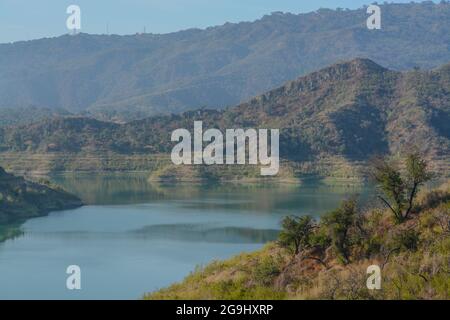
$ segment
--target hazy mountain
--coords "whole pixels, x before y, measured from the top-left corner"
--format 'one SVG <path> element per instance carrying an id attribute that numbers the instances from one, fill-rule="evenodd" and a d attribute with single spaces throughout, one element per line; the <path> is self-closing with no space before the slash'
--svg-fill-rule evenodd
<path id="1" fill-rule="evenodd" d="M 358 57 L 367 57 L 389 69 L 402 70 L 417 67 L 429 69 L 450 61 L 450 3 L 436 4 L 425 2 L 421 4 L 382 4 L 382 30 L 368 30 L 366 26 L 366 9 L 336 11 L 325 9 L 300 15 L 275 13 L 256 21 L 225 25 L 201 30 L 195 29 L 161 35 L 148 34 L 131 36 L 77 35 L 0 45 L 0 107 L 22 107 L 30 105 L 64 109 L 73 113 L 83 112 L 101 119 L 135 119 L 158 113 L 179 112 L 202 107 L 217 108 L 237 104 L 298 76 L 311 72 L 340 60 L 348 60 Z"/>
<path id="2" fill-rule="evenodd" d="M 180 128 L 192 129 L 194 120 L 202 120 L 205 128 L 243 128 L 247 127 L 280 128 L 281 157 L 293 160 L 309 160 L 317 157 L 339 155 L 351 159 L 367 159 L 374 154 L 394 153 L 409 145 L 418 146 L 431 157 L 449 157 L 450 150 L 450 63 L 432 71 L 420 71 L 400 72 L 388 70 L 369 60 L 357 59 L 352 61 L 334 65 L 287 83 L 281 87 L 254 98 L 248 102 L 222 111 L 206 110 L 190 111 L 180 115 L 157 116 L 124 124 L 119 124 L 81 117 L 61 118 L 20 127 L 0 130 L 0 150 L 52 152 L 111 151 L 124 154 L 138 153 L 149 154 L 169 152 L 174 144 L 170 139 L 171 131 Z"/>
<path id="3" fill-rule="evenodd" d="M 71 115 L 68 111 L 61 109 L 54 108 L 54 109 L 32 106 L 27 107 L 5 108 L 0 108 L 0 126 L 11 126 L 18 125 L 27 124 L 44 120 L 44 119 L 53 118 L 61 116 L 67 116 Z"/>

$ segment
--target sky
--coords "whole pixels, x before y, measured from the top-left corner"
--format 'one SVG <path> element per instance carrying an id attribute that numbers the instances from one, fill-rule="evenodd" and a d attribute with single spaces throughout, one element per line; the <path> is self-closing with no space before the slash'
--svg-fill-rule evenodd
<path id="1" fill-rule="evenodd" d="M 296 13 L 310 12 L 322 8 L 345 8 L 356 9 L 369 4 L 374 1 L 346 0 L 68 0 L 0 0 L 0 43 L 19 41 L 58 36 L 69 32 L 65 25 L 68 17 L 66 10 L 69 5 L 78 5 L 81 9 L 81 32 L 95 34 L 130 34 L 145 31 L 151 33 L 168 33 L 190 28 L 203 28 L 222 24 L 229 22 L 252 21 L 272 12 L 277 11 Z M 406 3 L 412 0 L 395 0 L 396 3 Z"/>

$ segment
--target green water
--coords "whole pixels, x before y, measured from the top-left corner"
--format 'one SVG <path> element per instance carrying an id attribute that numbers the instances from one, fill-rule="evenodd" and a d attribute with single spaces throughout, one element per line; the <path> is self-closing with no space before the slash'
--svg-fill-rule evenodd
<path id="1" fill-rule="evenodd" d="M 224 259 L 244 251 L 256 250 L 268 241 L 275 240 L 282 216 L 293 214 L 299 215 L 308 214 L 318 217 L 325 212 L 336 207 L 341 200 L 353 194 L 360 194 L 361 199 L 367 199 L 368 187 L 339 184 L 330 187 L 312 179 L 301 186 L 292 184 L 270 185 L 207 185 L 189 184 L 165 185 L 149 182 L 144 174 L 79 174 L 51 177 L 54 181 L 82 198 L 86 206 L 73 210 L 52 213 L 48 216 L 27 221 L 22 227 L 24 232 L 21 236 L 0 244 L 0 299 L 24 298 L 29 299 L 137 299 L 143 294 L 181 280 L 199 265 L 205 264 L 215 259 Z M 80 265 L 82 289 L 70 291 L 66 287 L 66 268 L 70 265 Z"/>

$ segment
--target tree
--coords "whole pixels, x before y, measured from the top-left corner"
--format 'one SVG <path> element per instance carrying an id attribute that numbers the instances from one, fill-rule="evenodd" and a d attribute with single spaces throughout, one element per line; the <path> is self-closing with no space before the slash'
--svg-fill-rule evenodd
<path id="1" fill-rule="evenodd" d="M 408 204 L 405 214 L 405 218 L 407 219 L 413 208 L 413 202 L 421 186 L 433 178 L 433 175 L 427 169 L 427 164 L 425 160 L 417 153 L 412 153 L 407 156 L 406 161 L 406 178 L 407 186 L 406 190 L 409 195 L 408 200 L 407 198 Z"/>
<path id="2" fill-rule="evenodd" d="M 309 244 L 310 237 L 315 226 L 314 220 L 309 216 L 304 216 L 300 217 L 294 216 L 287 216 L 282 221 L 282 230 L 279 235 L 278 244 L 283 247 L 291 251 L 296 255 L 302 250 L 308 246 Z"/>
<path id="3" fill-rule="evenodd" d="M 427 164 L 417 151 L 407 154 L 405 161 L 405 173 L 403 176 L 401 172 L 392 162 L 385 158 L 377 158 L 372 163 L 372 177 L 375 181 L 383 194 L 379 198 L 392 212 L 397 223 L 401 223 L 408 219 L 413 208 L 415 199 L 421 186 L 431 179 L 432 175 L 427 169 Z"/>
<path id="4" fill-rule="evenodd" d="M 358 215 L 356 199 L 351 199 L 342 202 L 340 207 L 330 212 L 322 218 L 322 223 L 325 227 L 327 229 L 328 235 L 331 239 L 333 246 L 344 263 L 346 265 L 349 261 L 349 248 L 351 244 L 349 235 L 351 227 L 355 225 L 357 215 Z"/>

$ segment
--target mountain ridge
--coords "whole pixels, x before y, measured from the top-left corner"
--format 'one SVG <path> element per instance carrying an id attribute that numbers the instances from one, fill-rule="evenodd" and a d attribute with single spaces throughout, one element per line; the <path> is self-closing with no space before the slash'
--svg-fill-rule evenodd
<path id="1" fill-rule="evenodd" d="M 350 10 L 333 10 L 325 9 L 303 14 L 273 14 L 251 22 L 231 24 L 199 30 L 190 30 L 163 35 L 108 36 L 84 34 L 10 44 L 0 45 L 0 107 L 25 107 L 33 105 L 51 108 L 60 108 L 72 113 L 79 113 L 105 120 L 131 120 L 157 114 L 177 113 L 202 107 L 219 109 L 237 104 L 277 86 L 299 75 L 303 75 L 340 60 L 348 60 L 357 56 L 369 58 L 391 69 L 402 70 L 416 66 L 429 69 L 450 61 L 450 37 L 447 31 L 450 26 L 450 3 L 392 4 L 381 5 L 383 16 L 383 30 L 369 31 L 365 25 L 367 14 L 364 9 Z"/>
<path id="2" fill-rule="evenodd" d="M 181 128 L 192 130 L 194 120 L 202 120 L 205 128 L 212 127 L 223 130 L 229 128 L 280 128 L 280 154 L 282 158 L 297 162 L 308 161 L 319 158 L 340 156 L 352 160 L 367 160 L 375 154 L 398 154 L 406 147 L 417 146 L 430 158 L 444 158 L 450 155 L 450 68 L 446 65 L 431 71 L 419 71 L 399 72 L 386 69 L 368 59 L 355 59 L 348 62 L 336 64 L 297 79 L 237 106 L 220 111 L 203 109 L 178 114 L 155 116 L 122 124 L 81 117 L 61 117 L 23 126 L 0 129 L 0 150 L 4 152 L 39 152 L 50 153 L 111 152 L 124 155 L 137 154 L 145 155 L 168 154 L 173 146 L 170 137 L 172 131 Z"/>

